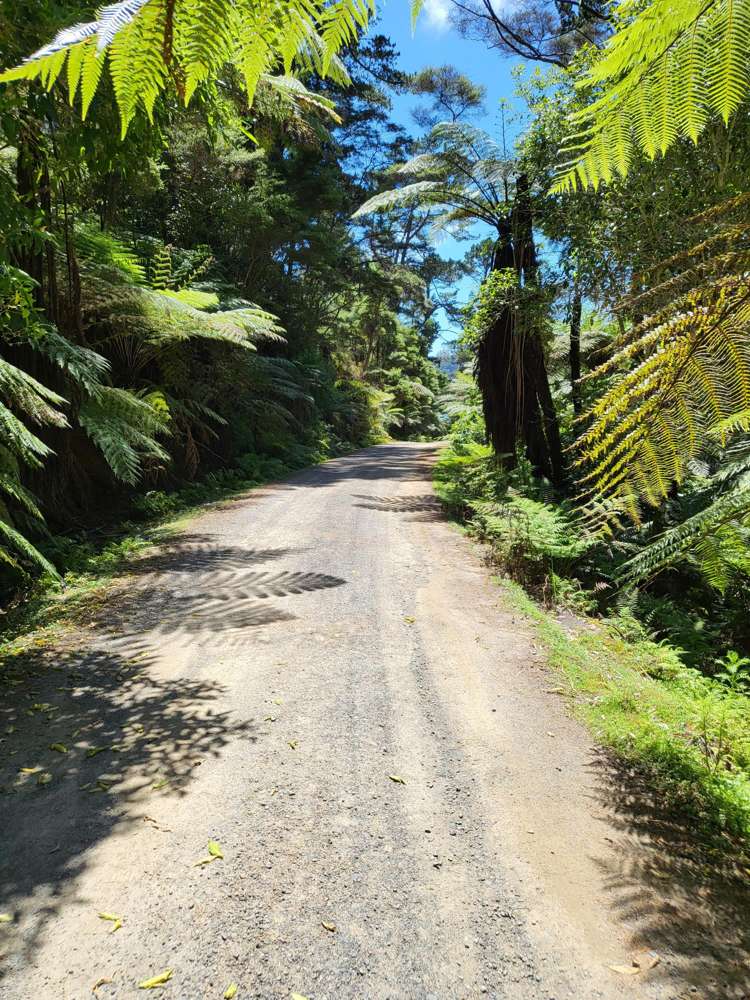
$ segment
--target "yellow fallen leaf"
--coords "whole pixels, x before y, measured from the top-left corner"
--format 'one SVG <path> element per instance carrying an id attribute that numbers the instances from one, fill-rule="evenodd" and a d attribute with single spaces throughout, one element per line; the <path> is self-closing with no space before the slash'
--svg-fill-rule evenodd
<path id="1" fill-rule="evenodd" d="M 161 789 L 169 784 L 169 779 L 164 778 L 156 781 L 152 785 L 152 789 L 157 790 Z"/>
<path id="2" fill-rule="evenodd" d="M 640 970 L 637 966 L 613 965 L 608 966 L 611 970 L 623 975 L 634 975 L 639 974 Z"/>
<path id="3" fill-rule="evenodd" d="M 112 978 L 107 977 L 103 977 L 98 980 L 94 984 L 92 988 L 92 992 L 96 992 L 101 986 L 112 983 L 113 982 Z"/>
<path id="4" fill-rule="evenodd" d="M 52 773 L 47 772 L 43 772 L 38 775 L 37 780 L 37 785 L 43 786 L 49 784 L 53 779 Z"/>
<path id="5" fill-rule="evenodd" d="M 13 915 L 9 913 L 0 913 L 0 923 L 13 923 L 14 919 Z"/>
<path id="6" fill-rule="evenodd" d="M 388 775 L 389 779 L 395 783 L 405 785 L 406 783 L 402 777 L 398 775 Z"/>
<path id="7" fill-rule="evenodd" d="M 112 922 L 113 926 L 111 932 L 112 934 L 123 926 L 122 918 L 114 914 L 104 912 L 100 912 L 98 915 L 100 919 Z"/>
<path id="8" fill-rule="evenodd" d="M 224 859 L 224 856 L 221 847 L 218 842 L 209 839 L 208 844 L 208 848 L 209 854 L 215 858 L 220 859 Z"/>
<path id="9" fill-rule="evenodd" d="M 218 859 L 214 856 L 210 856 L 200 860 L 194 864 L 194 867 L 198 867 L 210 864 Z"/>
<path id="10" fill-rule="evenodd" d="M 95 756 L 111 748 L 107 746 L 101 747 L 92 747 L 86 750 L 86 756 L 90 758 Z"/>
<path id="11" fill-rule="evenodd" d="M 236 983 L 231 983 L 224 992 L 223 996 L 224 1000 L 232 1000 L 237 995 L 238 987 Z"/>
<path id="12" fill-rule="evenodd" d="M 323 928 L 330 932 L 336 932 L 336 925 L 330 922 L 322 921 L 321 924 Z"/>
<path id="13" fill-rule="evenodd" d="M 54 743 L 50 745 L 49 749 L 61 753 L 68 753 L 68 748 L 64 744 L 60 743 Z"/>
<path id="14" fill-rule="evenodd" d="M 19 773 L 28 774 L 32 774 L 39 773 L 42 769 L 38 766 L 34 767 L 25 767 L 19 768 Z"/>
<path id="15" fill-rule="evenodd" d="M 411 624 L 415 623 L 416 619 L 414 617 L 410 616 L 404 616 L 404 620 L 406 623 Z"/>
<path id="16" fill-rule="evenodd" d="M 291 1000 L 308 1000 L 308 998 L 300 994 L 296 993 L 292 993 L 291 996 Z"/>
<path id="17" fill-rule="evenodd" d="M 296 740 L 289 740 L 291 741 L 287 741 L 288 745 L 291 749 L 296 750 L 298 746 L 298 741 Z"/>
<path id="18" fill-rule="evenodd" d="M 165 984 L 173 977 L 173 969 L 168 969 L 163 972 L 149 979 L 145 980 L 138 984 L 138 989 L 153 989 Z"/>

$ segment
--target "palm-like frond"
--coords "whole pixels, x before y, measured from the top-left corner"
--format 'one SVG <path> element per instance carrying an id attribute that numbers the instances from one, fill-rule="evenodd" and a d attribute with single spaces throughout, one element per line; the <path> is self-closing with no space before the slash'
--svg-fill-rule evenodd
<path id="1" fill-rule="evenodd" d="M 164 412 L 145 399 L 140 398 L 126 390 L 109 386 L 103 386 L 84 403 L 78 415 L 78 422 L 101 452 L 115 476 L 125 483 L 134 484 L 138 481 L 144 460 L 153 459 L 166 464 L 169 460 L 169 453 L 158 443 L 157 436 L 169 432 Z"/>
<path id="2" fill-rule="evenodd" d="M 656 505 L 687 475 L 694 461 L 743 424 L 743 416 L 750 408 L 750 287 L 746 279 L 750 266 L 750 225 L 734 216 L 747 208 L 742 199 L 727 206 L 728 220 L 715 215 L 694 220 L 701 227 L 712 222 L 717 232 L 657 268 L 668 276 L 644 293 L 625 299 L 623 307 L 652 312 L 615 342 L 615 353 L 589 377 L 613 379 L 588 414 L 589 425 L 579 440 L 580 464 L 587 468 L 581 479 L 585 488 L 611 502 L 610 513 L 620 510 L 638 522 L 641 502 Z"/>
<path id="3" fill-rule="evenodd" d="M 572 133 L 563 152 L 571 155 L 561 167 L 556 191 L 597 184 L 627 173 L 635 148 L 652 158 L 665 152 L 681 135 L 695 141 L 713 114 L 726 122 L 746 97 L 750 80 L 750 0 L 654 0 L 611 37 L 601 56 L 579 82 L 579 89 L 595 94 L 593 102 L 571 116 Z"/>
<path id="4" fill-rule="evenodd" d="M 494 227 L 507 210 L 504 183 L 510 175 L 510 164 L 503 156 L 500 148 L 488 134 L 470 124 L 461 122 L 447 122 L 436 125 L 425 141 L 430 151 L 419 154 L 392 170 L 392 177 L 409 177 L 410 183 L 377 193 L 358 209 L 353 218 L 359 218 L 374 212 L 386 212 L 413 205 L 434 206 L 436 210 L 434 228 L 449 228 L 453 222 L 479 219 Z"/>
<path id="5" fill-rule="evenodd" d="M 84 117 L 97 89 L 106 62 L 109 68 L 121 119 L 123 136 L 139 107 L 151 118 L 156 99 L 174 80 L 186 104 L 201 85 L 218 77 L 227 65 L 237 69 L 251 104 L 259 82 L 280 71 L 289 76 L 295 67 L 343 80 L 347 77 L 336 54 L 366 28 L 374 11 L 372 0 L 337 0 L 328 4 L 315 0 L 273 0 L 261 6 L 253 0 L 122 0 L 101 9 L 97 20 L 65 29 L 23 63 L 0 74 L 0 82 L 39 79 L 46 88 L 52 88 L 67 65 L 66 79 L 71 105 L 80 91 Z M 320 113 L 331 114 L 324 100 L 305 98 Z M 302 94 L 294 95 L 299 107 Z"/>

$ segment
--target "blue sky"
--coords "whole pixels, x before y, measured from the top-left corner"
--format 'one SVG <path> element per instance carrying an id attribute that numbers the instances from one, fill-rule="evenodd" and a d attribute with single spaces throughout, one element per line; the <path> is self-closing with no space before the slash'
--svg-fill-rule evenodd
<path id="1" fill-rule="evenodd" d="M 414 72 L 430 65 L 451 64 L 474 82 L 483 85 L 487 92 L 484 113 L 472 120 L 499 141 L 501 136 L 500 100 L 504 100 L 517 108 L 513 97 L 515 86 L 512 71 L 518 60 L 512 60 L 478 42 L 464 39 L 449 23 L 450 0 L 426 0 L 414 33 L 411 28 L 409 0 L 389 0 L 378 5 L 379 15 L 377 23 L 372 26 L 371 33 L 381 33 L 391 38 L 400 52 L 399 65 L 405 72 Z M 419 98 L 407 95 L 394 98 L 393 118 L 414 133 L 419 130 L 411 117 L 411 110 L 419 104 Z M 437 245 L 438 252 L 447 257 L 461 257 L 470 244 L 466 242 L 459 244 L 452 240 L 446 240 Z M 442 335 L 436 347 L 453 339 L 456 332 L 441 314 Z M 506 111 L 506 135 L 508 139 L 508 151 L 512 152 L 513 135 L 517 132 L 518 125 L 513 123 Z M 459 288 L 461 300 L 467 300 L 474 290 L 473 283 L 467 280 Z"/>

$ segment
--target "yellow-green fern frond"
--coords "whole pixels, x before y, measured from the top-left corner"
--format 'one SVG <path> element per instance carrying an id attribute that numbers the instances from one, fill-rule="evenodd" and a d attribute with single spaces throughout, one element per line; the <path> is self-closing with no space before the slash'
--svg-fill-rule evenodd
<path id="1" fill-rule="evenodd" d="M 654 269 L 664 277 L 646 292 L 622 300 L 624 310 L 651 308 L 651 313 L 615 341 L 613 353 L 589 378 L 607 378 L 610 383 L 586 415 L 588 426 L 578 441 L 580 480 L 586 494 L 607 501 L 611 512 L 620 512 L 637 521 L 643 504 L 657 506 L 686 477 L 694 460 L 746 425 L 750 403 L 750 250 L 750 228 L 745 220 L 733 217 L 746 205 L 734 201 L 725 220 L 718 211 L 713 217 L 719 230 Z"/>
<path id="2" fill-rule="evenodd" d="M 750 84 L 750 0 L 655 0 L 609 39 L 601 57 L 579 82 L 579 89 L 594 96 L 591 104 L 571 116 L 571 132 L 554 190 L 560 191 L 593 185 L 627 173 L 634 149 L 639 149 L 651 158 L 665 153 L 681 135 L 696 142 L 712 115 L 727 122 L 747 95 Z"/>

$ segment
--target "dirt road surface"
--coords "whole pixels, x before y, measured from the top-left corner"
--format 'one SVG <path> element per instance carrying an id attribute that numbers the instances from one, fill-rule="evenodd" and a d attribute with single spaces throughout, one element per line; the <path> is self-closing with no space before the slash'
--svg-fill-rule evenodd
<path id="1" fill-rule="evenodd" d="M 0 925 L 2 1000 L 77 1000 L 142 997 L 137 983 L 172 969 L 172 976 L 158 995 L 183 1000 L 216 1000 L 235 982 L 238 998 L 334 1000 L 609 1000 L 613 998 L 729 998 L 749 995 L 741 948 L 748 931 L 727 895 L 715 889 L 677 843 L 682 833 L 627 778 L 616 774 L 570 715 L 526 622 L 509 610 L 473 545 L 444 517 L 429 485 L 435 445 L 386 445 L 339 459 L 209 510 L 166 545 L 138 559 L 131 574 L 58 651 L 40 650 L 39 668 L 27 682 L 13 684 L 3 704 L 1 911 L 14 918 Z M 633 956 L 648 949 L 660 956 L 657 967 L 627 975 Z M 219 843 L 224 856 L 203 864 L 209 839 Z"/>

